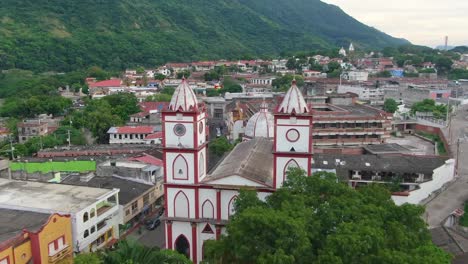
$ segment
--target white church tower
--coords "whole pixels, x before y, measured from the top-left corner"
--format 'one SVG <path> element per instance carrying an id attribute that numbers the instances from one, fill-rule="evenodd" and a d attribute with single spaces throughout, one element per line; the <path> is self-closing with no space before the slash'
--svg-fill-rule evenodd
<path id="1" fill-rule="evenodd" d="M 196 96 L 184 78 L 181 83 L 174 92 L 168 109 L 162 112 L 163 128 L 163 145 L 165 185 L 165 197 L 166 237 L 166 247 L 181 252 L 197 263 L 196 255 L 197 249 L 197 231 L 195 222 L 199 219 L 198 192 L 198 184 L 207 174 L 206 110 L 204 105 L 198 103 Z"/>
<path id="2" fill-rule="evenodd" d="M 296 84 L 296 80 L 293 80 L 292 85 L 288 91 L 274 116 L 274 132 L 275 134 L 273 147 L 274 163 L 274 188 L 276 189 L 281 187 L 286 178 L 286 173 L 290 167 L 301 167 L 309 176 L 311 172 L 312 150 L 312 116 L 300 90 Z"/>

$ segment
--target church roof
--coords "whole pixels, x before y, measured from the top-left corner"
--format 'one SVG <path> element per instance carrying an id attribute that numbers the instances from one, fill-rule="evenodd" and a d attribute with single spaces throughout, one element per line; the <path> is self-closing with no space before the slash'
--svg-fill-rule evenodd
<path id="1" fill-rule="evenodd" d="M 279 114 L 280 113 L 284 113 L 291 114 L 291 113 L 300 114 L 308 113 L 309 109 L 300 90 L 299 89 L 296 84 L 296 80 L 293 80 L 291 87 L 290 87 L 278 109 Z"/>
<path id="2" fill-rule="evenodd" d="M 189 86 L 185 78 L 183 78 L 181 83 L 176 89 L 173 95 L 169 105 L 169 110 L 176 111 L 191 111 L 196 109 L 198 104 L 198 102 L 196 96 L 194 92 Z"/>
<path id="3" fill-rule="evenodd" d="M 252 116 L 249 120 L 246 126 L 245 132 L 245 136 L 249 138 L 261 137 L 270 138 L 274 138 L 274 118 L 272 114 L 268 110 L 268 105 L 264 102 L 261 106 L 261 110 Z"/>
<path id="4" fill-rule="evenodd" d="M 267 186 L 268 187 L 273 187 L 273 156 L 272 151 L 273 145 L 273 141 L 265 138 L 256 138 L 249 141 L 246 141 L 238 144 L 215 169 L 211 174 L 206 177 L 203 181 L 208 183 L 215 180 L 232 176 L 238 176 Z"/>

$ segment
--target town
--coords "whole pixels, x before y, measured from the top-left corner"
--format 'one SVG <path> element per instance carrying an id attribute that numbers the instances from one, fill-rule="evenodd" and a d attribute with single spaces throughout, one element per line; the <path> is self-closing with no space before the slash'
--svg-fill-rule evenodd
<path id="1" fill-rule="evenodd" d="M 352 190 L 377 185 L 386 188 L 396 206 L 425 205 L 423 217 L 430 230 L 433 243 L 456 257 L 468 253 L 468 216 L 464 214 L 468 204 L 466 153 L 468 146 L 468 51 L 435 51 L 395 49 L 369 52 L 350 45 L 326 54 L 299 54 L 272 59 L 225 60 L 186 62 L 171 62 L 152 68 L 137 67 L 113 74 L 94 66 L 79 78 L 57 75 L 68 80 L 54 88 L 54 96 L 27 95 L 23 98 L 6 99 L 2 104 L 0 180 L 0 264 L 24 263 L 71 263 L 76 256 L 112 249 L 123 239 L 133 240 L 147 247 L 174 250 L 196 264 L 205 259 L 205 241 L 220 240 L 237 208 L 235 204 L 243 189 L 255 190 L 262 202 L 281 189 L 291 173 L 310 175 L 333 175 Z M 5 76 L 22 75 L 16 70 L 3 70 Z"/>

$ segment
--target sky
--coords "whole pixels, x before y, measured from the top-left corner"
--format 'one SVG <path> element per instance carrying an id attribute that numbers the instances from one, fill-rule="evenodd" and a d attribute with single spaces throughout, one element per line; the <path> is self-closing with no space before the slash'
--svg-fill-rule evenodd
<path id="1" fill-rule="evenodd" d="M 443 45 L 445 36 L 449 36 L 449 45 L 455 46 L 462 45 L 468 45 L 468 0 L 321 0 L 324 2 L 336 5 L 359 21 L 395 37 L 404 38 L 408 40 L 414 44 L 434 47 L 438 45 Z"/>

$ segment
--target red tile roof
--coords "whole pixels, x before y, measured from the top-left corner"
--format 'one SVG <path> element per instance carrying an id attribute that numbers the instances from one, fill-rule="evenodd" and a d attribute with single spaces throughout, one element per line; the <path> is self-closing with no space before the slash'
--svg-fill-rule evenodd
<path id="1" fill-rule="evenodd" d="M 143 163 L 149 164 L 157 166 L 163 166 L 163 161 L 159 159 L 145 153 L 143 153 L 143 155 L 135 157 L 129 158 L 128 161 L 137 161 Z"/>
<path id="2" fill-rule="evenodd" d="M 123 127 L 117 127 L 117 134 L 149 134 L 153 133 L 154 129 L 152 126 L 125 126 Z"/>
<path id="3" fill-rule="evenodd" d="M 120 87 L 122 82 L 120 79 L 110 79 L 112 80 L 98 81 L 100 82 L 89 83 L 89 88 L 102 87 Z"/>
<path id="4" fill-rule="evenodd" d="M 150 134 L 147 136 L 146 136 L 145 140 L 158 139 L 162 139 L 163 135 L 163 132 L 155 132 L 157 133 Z"/>

